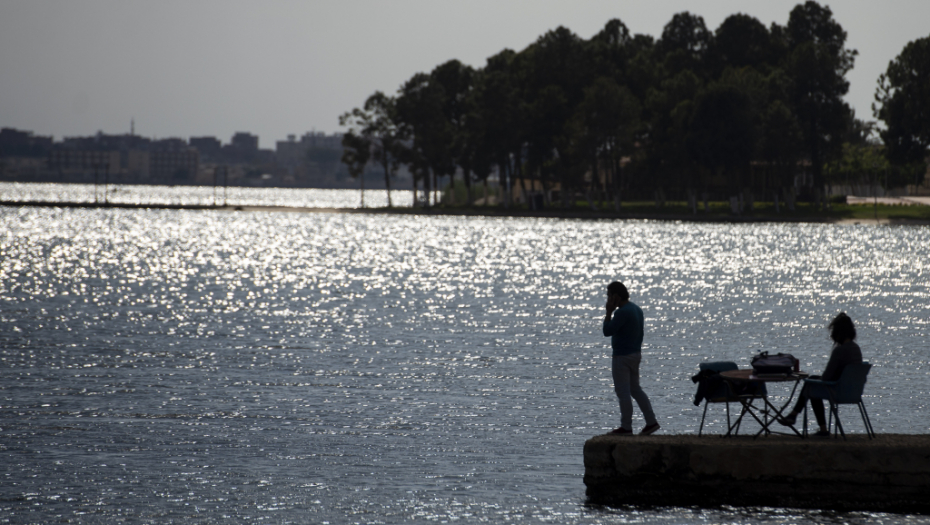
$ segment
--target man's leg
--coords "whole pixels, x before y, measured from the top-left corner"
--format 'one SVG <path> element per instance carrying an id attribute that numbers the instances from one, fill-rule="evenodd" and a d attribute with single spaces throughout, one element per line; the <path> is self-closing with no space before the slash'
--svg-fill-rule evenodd
<path id="1" fill-rule="evenodd" d="M 641 353 L 625 356 L 630 372 L 630 392 L 632 397 L 636 400 L 637 404 L 642 412 L 647 426 L 655 425 L 657 421 L 649 399 L 647 395 L 640 386 L 639 369 L 641 361 Z"/>
<path id="2" fill-rule="evenodd" d="M 621 412 L 621 427 L 626 430 L 632 431 L 632 404 L 630 382 L 630 369 L 624 359 L 627 356 L 613 356 L 612 361 L 612 374 L 615 392 L 618 398 Z"/>

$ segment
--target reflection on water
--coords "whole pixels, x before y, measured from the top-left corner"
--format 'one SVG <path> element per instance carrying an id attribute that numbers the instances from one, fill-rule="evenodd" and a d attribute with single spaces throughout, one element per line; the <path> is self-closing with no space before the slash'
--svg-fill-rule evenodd
<path id="1" fill-rule="evenodd" d="M 361 208 L 361 195 L 359 190 L 333 189 L 223 187 L 202 186 L 148 186 L 144 185 L 25 183 L 0 182 L 0 198 L 4 202 L 49 202 L 84 203 L 107 202 L 116 204 L 206 206 L 269 206 L 327 208 Z M 387 190 L 365 190 L 364 195 L 364 207 L 383 207 L 387 205 Z M 392 190 L 391 194 L 392 206 L 407 207 L 412 206 L 413 192 L 408 190 Z"/>
<path id="2" fill-rule="evenodd" d="M 757 350 L 791 351 L 808 371 L 822 368 L 830 349 L 825 325 L 839 309 L 847 311 L 858 324 L 861 348 L 874 367 L 866 393 L 869 412 L 878 433 L 927 433 L 926 358 L 930 312 L 930 228 L 814 225 L 720 225 L 638 221 L 570 221 L 566 220 L 28 208 L 0 207 L 0 448 L 5 466 L 0 488 L 0 523 L 53 521 L 383 523 L 450 521 L 592 523 L 735 523 L 928 522 L 924 518 L 766 509 L 609 509 L 585 506 L 581 451 L 585 439 L 617 426 L 619 414 L 609 380 L 608 341 L 599 334 L 605 283 L 617 277 L 625 281 L 648 318 L 642 379 L 666 433 L 695 433 L 701 418 L 690 377 L 703 359 L 731 359 L 746 367 Z M 714 410 L 704 431 L 719 432 L 726 415 Z M 849 430 L 862 433 L 861 424 L 850 415 Z"/>

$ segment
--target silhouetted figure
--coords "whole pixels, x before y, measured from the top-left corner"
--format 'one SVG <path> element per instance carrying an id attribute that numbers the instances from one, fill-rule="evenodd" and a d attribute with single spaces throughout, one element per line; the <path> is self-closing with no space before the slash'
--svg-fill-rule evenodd
<path id="1" fill-rule="evenodd" d="M 831 332 L 830 336 L 835 344 L 823 374 L 819 376 L 811 376 L 812 379 L 821 379 L 825 381 L 835 381 L 839 379 L 844 368 L 847 364 L 862 363 L 861 349 L 854 341 L 857 335 L 854 325 L 850 317 L 845 313 L 841 312 L 829 323 L 828 328 Z M 811 405 L 819 426 L 819 431 L 814 435 L 820 437 L 828 437 L 830 433 L 826 421 L 824 405 L 822 399 L 810 399 Z M 804 408 L 808 399 L 806 386 L 801 392 L 797 403 L 793 410 L 786 416 L 778 420 L 782 425 L 794 425 L 797 416 Z"/>
<path id="2" fill-rule="evenodd" d="M 610 433 L 615 434 L 632 434 L 632 416 L 633 408 L 631 398 L 635 399 L 646 420 L 646 426 L 639 434 L 648 435 L 654 433 L 659 427 L 649 399 L 640 386 L 639 377 L 639 368 L 641 361 L 641 351 L 644 334 L 644 316 L 641 308 L 629 300 L 629 292 L 623 283 L 615 281 L 607 286 L 608 298 L 606 305 L 606 315 L 603 326 L 604 337 L 611 336 L 612 354 L 612 373 L 615 391 L 618 398 L 621 412 L 621 426 Z"/>

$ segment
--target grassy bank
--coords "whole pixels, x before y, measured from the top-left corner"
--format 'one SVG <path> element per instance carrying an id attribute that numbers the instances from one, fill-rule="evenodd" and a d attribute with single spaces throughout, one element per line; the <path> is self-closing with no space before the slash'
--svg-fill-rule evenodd
<path id="1" fill-rule="evenodd" d="M 464 215 L 547 217 L 582 218 L 619 218 L 724 222 L 764 221 L 781 222 L 847 222 L 851 221 L 930 224 L 930 206 L 866 205 L 831 204 L 829 209 L 819 210 L 811 203 L 798 203 L 792 212 L 783 203 L 777 212 L 773 202 L 756 202 L 752 211 L 747 210 L 738 215 L 732 213 L 729 202 L 709 202 L 709 210 L 705 211 L 701 202 L 695 215 L 685 202 L 669 202 L 658 208 L 653 201 L 625 202 L 618 213 L 610 203 L 592 209 L 586 202 L 579 202 L 569 210 L 560 206 L 552 206 L 539 210 L 531 210 L 525 205 L 515 205 L 505 209 L 502 205 L 488 206 L 457 206 L 442 204 L 428 208 L 366 208 L 355 212 L 374 212 L 408 214 Z"/>

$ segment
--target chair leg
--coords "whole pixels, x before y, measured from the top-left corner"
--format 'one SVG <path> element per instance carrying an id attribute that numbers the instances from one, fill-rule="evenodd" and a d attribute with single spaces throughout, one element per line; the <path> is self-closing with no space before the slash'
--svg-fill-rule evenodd
<path id="1" fill-rule="evenodd" d="M 708 402 L 706 400 L 705 403 L 702 419 L 699 430 L 699 437 L 702 433 L 702 431 L 706 416 L 706 414 L 708 406 Z"/>
<path id="2" fill-rule="evenodd" d="M 731 421 L 730 404 L 728 400 L 726 403 L 727 422 L 728 424 L 728 430 L 732 424 Z M 737 431 L 738 433 L 738 428 Z"/>
<path id="3" fill-rule="evenodd" d="M 737 420 L 736 427 L 736 434 L 738 434 L 744 414 L 743 410 L 745 409 L 741 406 L 741 410 L 739 419 Z M 748 404 L 751 408 L 753 406 L 754 400 L 753 398 L 749 398 Z"/>
<path id="4" fill-rule="evenodd" d="M 804 430 L 805 431 L 800 434 L 804 437 L 807 437 L 807 405 L 810 403 L 804 403 Z"/>
<path id="5" fill-rule="evenodd" d="M 831 411 L 835 419 L 836 428 L 842 436 L 845 441 L 847 439 L 842 425 L 838 413 L 838 405 L 831 402 Z"/>
<path id="6" fill-rule="evenodd" d="M 768 418 L 767 415 L 768 411 L 767 406 L 763 405 L 760 411 L 761 412 L 762 420 L 763 427 Z M 754 402 L 754 398 L 749 400 L 750 405 Z M 769 431 L 764 434 L 769 435 Z"/>
<path id="7" fill-rule="evenodd" d="M 873 439 L 875 436 L 875 434 L 865 408 L 864 404 L 861 400 L 858 404 L 862 418 L 866 428 L 869 439 Z"/>
<path id="8" fill-rule="evenodd" d="M 869 416 L 868 415 L 865 407 L 863 403 L 862 410 L 866 417 L 866 421 L 873 438 L 877 436 L 875 432 Z"/>

